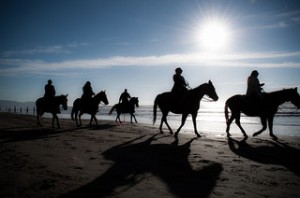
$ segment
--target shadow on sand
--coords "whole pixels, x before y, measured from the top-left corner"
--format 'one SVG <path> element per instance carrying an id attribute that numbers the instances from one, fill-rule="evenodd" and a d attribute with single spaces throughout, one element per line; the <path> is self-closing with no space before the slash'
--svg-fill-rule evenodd
<path id="1" fill-rule="evenodd" d="M 27 141 L 41 139 L 51 138 L 59 136 L 60 134 L 67 133 L 82 132 L 83 129 L 92 130 L 102 130 L 111 128 L 115 127 L 115 125 L 109 124 L 103 124 L 101 125 L 97 125 L 82 127 L 64 128 L 58 129 L 42 127 L 35 126 L 27 128 L 25 127 L 15 127 L 3 129 L 0 132 L 0 143 L 18 142 L 23 141 Z"/>
<path id="2" fill-rule="evenodd" d="M 103 153 L 105 159 L 114 161 L 114 164 L 104 173 L 93 181 L 63 196 L 64 197 L 104 197 L 113 195 L 118 196 L 123 192 L 129 189 L 150 176 L 155 176 L 165 183 L 172 195 L 179 197 L 208 197 L 215 185 L 216 181 L 222 170 L 222 166 L 218 163 L 212 162 L 200 170 L 194 170 L 187 159 L 190 153 L 190 147 L 193 139 L 183 145 L 178 146 L 178 141 L 171 144 L 152 144 L 152 142 L 157 139 L 155 135 L 144 141 L 140 142 L 140 140 L 146 136 L 142 136 L 120 145 L 111 148 Z M 122 187 L 122 192 L 115 192 Z"/>
<path id="3" fill-rule="evenodd" d="M 244 140 L 239 141 L 229 137 L 228 140 L 228 144 L 231 151 L 237 155 L 251 160 L 259 163 L 268 164 L 281 165 L 285 167 L 300 177 L 300 160 L 299 162 L 300 154 L 300 150 L 289 146 L 286 144 L 282 143 L 277 140 L 276 141 L 256 139 L 264 144 L 261 146 L 258 145 L 260 144 L 250 145 L 246 142 L 247 138 L 242 139 Z"/>

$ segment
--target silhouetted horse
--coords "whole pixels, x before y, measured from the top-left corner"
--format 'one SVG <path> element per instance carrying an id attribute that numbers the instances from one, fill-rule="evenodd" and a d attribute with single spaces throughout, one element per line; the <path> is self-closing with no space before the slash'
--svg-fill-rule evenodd
<path id="1" fill-rule="evenodd" d="M 197 137 L 201 137 L 197 130 L 196 122 L 196 118 L 198 113 L 198 109 L 200 108 L 200 101 L 204 95 L 208 95 L 212 99 L 215 101 L 219 100 L 214 86 L 210 80 L 208 83 L 205 83 L 194 89 L 190 90 L 183 96 L 179 99 L 175 99 L 173 94 L 170 92 L 166 92 L 158 95 L 154 101 L 153 114 L 153 125 L 156 120 L 157 108 L 158 105 L 162 113 L 161 123 L 159 128 L 161 133 L 163 133 L 162 126 L 164 121 L 171 133 L 173 134 L 172 130 L 167 121 L 167 116 L 170 111 L 176 114 L 182 114 L 182 119 L 180 127 L 177 130 L 175 134 L 175 138 L 179 137 L 178 136 L 179 132 L 185 123 L 187 116 L 191 113 L 195 133 Z"/>
<path id="2" fill-rule="evenodd" d="M 51 113 L 53 117 L 52 120 L 52 126 L 54 129 L 54 122 L 56 119 L 57 125 L 57 127 L 60 128 L 60 127 L 57 114 L 60 113 L 60 105 L 62 105 L 64 110 L 67 110 L 68 107 L 67 102 L 68 101 L 67 98 L 68 94 L 66 95 L 57 96 L 52 99 L 45 99 L 44 97 L 37 99 L 36 103 L 37 117 L 37 124 L 41 126 L 43 126 L 41 122 L 41 116 L 46 112 Z"/>
<path id="3" fill-rule="evenodd" d="M 78 98 L 73 102 L 73 106 L 72 110 L 71 115 L 72 120 L 74 120 L 74 115 L 75 113 L 75 118 L 76 124 L 78 127 L 81 126 L 81 116 L 85 113 L 87 113 L 91 115 L 91 117 L 89 125 L 91 126 L 93 119 L 95 120 L 96 124 L 97 125 L 98 125 L 97 120 L 95 116 L 98 111 L 98 107 L 101 101 L 106 105 L 109 103 L 106 95 L 105 91 L 101 91 L 88 101 L 85 101 L 80 98 Z M 77 116 L 77 114 L 79 117 L 79 122 L 78 124 Z M 78 115 L 78 111 L 79 113 L 80 111 L 79 115 Z"/>
<path id="4" fill-rule="evenodd" d="M 263 128 L 257 132 L 252 135 L 256 136 L 263 132 L 267 127 L 267 120 L 269 126 L 270 136 L 277 140 L 277 137 L 273 133 L 273 121 L 275 114 L 278 110 L 278 106 L 286 102 L 290 102 L 299 108 L 300 108 L 300 97 L 297 91 L 297 87 L 293 89 L 287 89 L 279 91 L 272 92 L 264 94 L 261 99 L 256 99 L 256 102 L 251 101 L 250 99 L 244 95 L 235 95 L 231 97 L 226 101 L 225 106 L 225 115 L 227 126 L 226 132 L 229 137 L 230 135 L 229 131 L 231 123 L 235 119 L 237 125 L 243 133 L 246 138 L 247 136 L 245 131 L 242 127 L 240 123 L 240 116 L 241 112 L 249 116 L 256 116 L 260 117 Z M 231 117 L 229 118 L 228 107 L 231 111 Z"/>
<path id="5" fill-rule="evenodd" d="M 116 109 L 117 112 L 116 123 L 118 119 L 120 123 L 122 123 L 120 119 L 120 115 L 125 113 L 129 113 L 131 116 L 131 123 L 133 123 L 132 120 L 132 118 L 134 118 L 136 123 L 137 123 L 137 121 L 134 114 L 135 112 L 135 106 L 138 107 L 139 107 L 139 102 L 138 97 L 131 97 L 128 103 L 123 103 L 115 104 L 111 109 L 109 113 L 110 115 Z"/>

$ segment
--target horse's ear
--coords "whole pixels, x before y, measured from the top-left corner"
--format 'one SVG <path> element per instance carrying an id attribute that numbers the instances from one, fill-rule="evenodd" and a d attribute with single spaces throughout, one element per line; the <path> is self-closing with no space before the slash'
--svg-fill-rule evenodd
<path id="1" fill-rule="evenodd" d="M 68 94 L 66 94 L 66 97 L 68 97 Z"/>
<path id="2" fill-rule="evenodd" d="M 294 90 L 297 91 L 297 87 L 295 87 Z"/>
<path id="3" fill-rule="evenodd" d="M 212 83 L 210 79 L 208 83 L 211 85 Z"/>

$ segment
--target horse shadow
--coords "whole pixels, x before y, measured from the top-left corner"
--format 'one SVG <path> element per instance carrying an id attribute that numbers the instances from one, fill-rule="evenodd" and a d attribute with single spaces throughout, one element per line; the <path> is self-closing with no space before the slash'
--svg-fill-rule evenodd
<path id="1" fill-rule="evenodd" d="M 265 142 L 263 146 L 252 146 L 247 143 L 247 137 L 240 141 L 234 139 L 228 136 L 228 144 L 231 151 L 237 155 L 251 160 L 259 163 L 268 164 L 281 165 L 285 167 L 296 175 L 300 176 L 300 164 L 299 160 L 300 156 L 300 150 L 289 146 L 288 145 L 278 141 L 278 140 L 274 141 L 266 140 L 260 140 Z"/>
<path id="2" fill-rule="evenodd" d="M 54 138 L 59 136 L 64 133 L 76 133 L 78 130 L 79 132 L 83 129 L 94 130 L 102 130 L 112 128 L 116 126 L 108 124 L 102 124 L 104 125 L 100 125 L 92 127 L 92 128 L 88 126 L 79 128 L 77 127 L 62 129 L 46 128 L 34 127 L 36 128 L 30 127 L 32 128 L 21 127 L 17 127 L 11 128 L 1 129 L 0 134 L 0 143 L 18 142 L 36 140 L 41 139 Z"/>
<path id="3" fill-rule="evenodd" d="M 136 143 L 146 136 L 142 136 L 120 145 L 111 148 L 104 152 L 103 155 L 105 159 L 114 161 L 114 164 L 104 173 L 93 181 L 67 194 L 63 195 L 63 197 L 80 197 L 84 196 L 91 197 L 104 197 L 114 195 L 120 196 L 116 190 L 122 188 L 126 190 L 136 185 L 145 179 L 151 174 L 157 177 L 165 183 L 171 193 L 178 197 L 208 197 L 215 185 L 216 181 L 222 170 L 222 166 L 220 164 L 213 162 L 199 170 L 194 170 L 188 160 L 188 157 L 190 153 L 190 147 L 193 139 L 183 145 L 178 146 L 176 142 L 172 144 L 151 144 L 156 138 L 157 134 L 144 141 Z"/>

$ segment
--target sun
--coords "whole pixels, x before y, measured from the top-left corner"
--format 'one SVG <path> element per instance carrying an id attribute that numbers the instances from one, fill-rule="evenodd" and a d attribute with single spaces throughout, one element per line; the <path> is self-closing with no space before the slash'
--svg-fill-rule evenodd
<path id="1" fill-rule="evenodd" d="M 219 20 L 209 20 L 200 25 L 197 35 L 198 38 L 197 38 L 201 46 L 202 47 L 206 50 L 214 51 L 223 50 L 227 48 L 230 43 L 230 33 L 228 24 L 226 22 Z"/>

